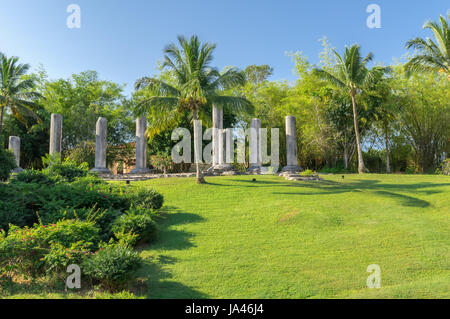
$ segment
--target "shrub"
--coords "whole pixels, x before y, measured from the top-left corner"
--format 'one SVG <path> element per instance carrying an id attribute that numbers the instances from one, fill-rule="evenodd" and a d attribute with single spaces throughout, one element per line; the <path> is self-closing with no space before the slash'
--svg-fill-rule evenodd
<path id="1" fill-rule="evenodd" d="M 0 148 L 0 181 L 5 181 L 9 178 L 11 171 L 17 167 L 15 158 L 13 154 L 8 150 L 6 150 L 2 148 Z"/>
<path id="2" fill-rule="evenodd" d="M 141 207 L 150 210 L 156 210 L 160 209 L 163 205 L 164 201 L 164 197 L 160 194 L 154 190 L 150 190 L 142 188 L 140 188 L 135 191 L 130 193 L 129 196 L 131 206 L 137 207 Z"/>
<path id="3" fill-rule="evenodd" d="M 436 173 L 442 175 L 450 175 L 450 159 L 446 159 L 443 163 L 441 163 L 440 167 L 437 169 Z"/>
<path id="4" fill-rule="evenodd" d="M 49 176 L 45 174 L 41 171 L 33 170 L 24 170 L 12 178 L 11 183 L 34 183 L 47 185 L 51 185 L 55 183 L 55 179 L 49 178 Z"/>
<path id="5" fill-rule="evenodd" d="M 15 272 L 24 275 L 34 277 L 45 270 L 61 270 L 66 265 L 79 262 L 82 255 L 87 255 L 98 247 L 100 241 L 98 228 L 91 222 L 85 222 L 73 220 L 64 220 L 55 224 L 49 225 L 36 225 L 30 228 L 27 227 L 21 228 L 11 225 L 7 236 L 0 236 L 0 260 L 4 263 L 15 266 Z"/>
<path id="6" fill-rule="evenodd" d="M 306 170 L 300 173 L 301 176 L 313 176 L 317 175 L 316 172 L 313 171 L 309 169 Z"/>
<path id="7" fill-rule="evenodd" d="M 154 240 L 156 236 L 156 225 L 152 218 L 150 214 L 147 210 L 140 208 L 132 208 L 124 215 L 118 217 L 114 223 L 112 228 L 114 233 L 119 240 L 124 235 L 122 234 L 132 233 L 137 236 L 131 241 L 129 241 L 129 244 L 134 245 L 138 243 L 142 243 Z"/>
<path id="8" fill-rule="evenodd" d="M 61 161 L 59 154 L 53 154 L 42 158 L 43 162 L 47 167 L 44 171 L 49 175 L 61 179 L 62 182 L 72 182 L 78 177 L 84 177 L 89 175 L 89 167 L 87 163 L 78 164 L 68 159 Z"/>
<path id="9" fill-rule="evenodd" d="M 170 166 L 172 163 L 171 157 L 167 155 L 160 153 L 151 156 L 150 159 L 151 162 L 154 167 L 166 174 L 167 170 Z"/>
<path id="10" fill-rule="evenodd" d="M 82 267 L 84 274 L 99 282 L 103 287 L 111 291 L 116 291 L 125 288 L 135 277 L 135 273 L 142 263 L 142 260 L 138 253 L 123 245 L 113 244 L 110 243 L 101 247 L 99 251 L 83 262 Z"/>

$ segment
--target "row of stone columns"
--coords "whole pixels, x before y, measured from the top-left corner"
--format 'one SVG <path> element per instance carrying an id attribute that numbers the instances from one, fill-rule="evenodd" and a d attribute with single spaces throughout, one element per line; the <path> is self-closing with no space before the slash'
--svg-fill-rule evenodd
<path id="1" fill-rule="evenodd" d="M 223 110 L 214 106 L 213 111 L 213 123 L 212 168 L 224 170 L 232 169 L 232 164 L 234 157 L 234 141 L 231 129 L 223 129 Z M 107 135 L 107 119 L 100 117 L 96 124 L 96 141 L 95 166 L 91 171 L 102 173 L 111 173 L 106 165 Z M 286 116 L 286 136 L 287 164 L 282 171 L 287 172 L 297 172 L 303 170 L 298 166 L 297 151 L 296 124 L 296 118 L 292 116 Z M 147 128 L 147 121 L 145 117 L 141 117 L 136 120 L 136 168 L 130 172 L 134 174 L 143 174 L 151 171 L 147 168 L 146 155 L 147 141 L 145 133 Z M 262 165 L 261 119 L 254 118 L 251 123 L 249 141 L 250 139 L 250 166 L 249 171 L 255 172 L 260 170 Z M 51 114 L 50 142 L 49 154 L 61 153 L 62 133 L 62 126 L 63 120 L 61 115 L 57 114 Z M 23 170 L 20 167 L 20 137 L 11 136 L 9 139 L 9 149 L 14 153 L 18 167 L 17 171 Z"/>
<path id="2" fill-rule="evenodd" d="M 109 174 L 111 173 L 106 164 L 107 138 L 107 119 L 100 117 L 96 124 L 96 140 L 95 167 L 90 171 Z M 136 168 L 131 171 L 131 173 L 136 174 L 148 173 L 150 171 L 147 167 L 146 158 L 146 152 L 147 142 L 145 134 L 147 127 L 147 121 L 145 117 L 141 117 L 136 120 Z M 57 114 L 51 114 L 49 154 L 60 154 L 62 150 L 62 137 L 63 119 L 61 115 Z M 19 172 L 23 170 L 20 166 L 20 138 L 12 135 L 9 139 L 9 148 L 14 154 L 18 168 L 14 172 Z"/>
<path id="3" fill-rule="evenodd" d="M 213 143 L 212 147 L 213 151 L 212 169 L 224 170 L 232 168 L 229 159 L 234 157 L 234 151 L 230 146 L 234 144 L 233 138 L 228 130 L 223 130 L 223 110 L 213 105 Z M 298 172 L 303 170 L 298 164 L 297 134 L 296 129 L 296 118 L 293 116 L 288 116 L 285 118 L 286 132 L 287 165 L 281 170 L 284 172 Z M 261 127 L 261 119 L 254 118 L 251 122 L 249 135 L 250 163 L 249 172 L 260 172 L 262 165 L 262 150 Z"/>

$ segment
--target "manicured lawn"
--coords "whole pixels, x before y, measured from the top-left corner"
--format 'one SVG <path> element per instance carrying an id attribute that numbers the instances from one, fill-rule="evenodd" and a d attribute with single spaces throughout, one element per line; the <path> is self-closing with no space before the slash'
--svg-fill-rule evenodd
<path id="1" fill-rule="evenodd" d="M 196 185 L 193 179 L 160 179 L 135 184 L 153 187 L 165 195 L 167 214 L 163 222 L 159 241 L 141 253 L 149 262 L 140 275 L 148 280 L 148 298 L 416 298 L 450 297 L 450 178 L 442 176 L 370 175 L 363 176 L 347 175 L 343 181 L 340 176 L 324 176 L 324 182 L 288 182 L 279 177 L 259 176 L 256 183 L 251 182 L 252 177 L 229 177 L 207 178 L 209 185 Z M 381 289 L 367 289 L 367 267 L 370 263 L 381 266 Z"/>
<path id="2" fill-rule="evenodd" d="M 254 183 L 251 176 L 207 178 L 208 185 L 196 185 L 194 179 L 161 179 L 134 183 L 129 187 L 144 186 L 154 188 L 164 194 L 166 205 L 158 241 L 141 252 L 147 263 L 140 273 L 140 280 L 147 283 L 147 288 L 140 288 L 140 296 L 151 298 L 450 298 L 450 178 L 442 176 L 374 175 L 347 175 L 343 181 L 340 176 L 325 176 L 323 182 L 290 182 L 276 176 L 258 176 Z M 367 289 L 367 267 L 370 263 L 381 266 L 381 289 Z M 51 297 L 74 298 L 76 294 L 49 294 L 35 291 L 17 297 Z"/>

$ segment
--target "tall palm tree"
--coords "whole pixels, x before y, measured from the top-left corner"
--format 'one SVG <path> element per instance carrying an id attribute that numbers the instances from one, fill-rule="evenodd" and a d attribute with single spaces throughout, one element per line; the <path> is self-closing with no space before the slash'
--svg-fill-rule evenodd
<path id="1" fill-rule="evenodd" d="M 435 41 L 429 38 L 424 39 L 420 38 L 416 38 L 408 41 L 405 48 L 409 49 L 412 48 L 418 50 L 418 55 L 414 56 L 405 66 L 408 71 L 416 72 L 425 71 L 438 72 L 442 72 L 447 74 L 450 81 L 450 25 L 446 18 L 441 15 L 440 18 L 441 26 L 438 22 L 428 21 L 424 24 L 423 29 L 430 29 L 434 35 Z M 447 17 L 450 21 L 450 12 Z"/>
<path id="2" fill-rule="evenodd" d="M 9 108 L 14 116 L 21 121 L 25 121 L 25 116 L 31 116 L 38 119 L 37 115 L 34 113 L 33 108 L 37 106 L 33 101 L 38 98 L 43 97 L 38 93 L 31 90 L 36 86 L 34 80 L 30 79 L 23 79 L 22 77 L 27 73 L 30 68 L 28 64 L 18 64 L 19 57 L 12 57 L 8 58 L 4 54 L 0 52 L 0 138 L 2 134 L 3 119 L 5 110 Z"/>
<path id="3" fill-rule="evenodd" d="M 163 68 L 169 69 L 174 76 L 174 84 L 172 85 L 155 78 L 145 77 L 138 80 L 135 85 L 136 91 L 145 88 L 150 90 L 151 96 L 142 101 L 137 107 L 137 115 L 152 114 L 152 121 L 149 126 L 148 135 L 174 126 L 182 114 L 187 114 L 194 122 L 194 154 L 196 165 L 197 184 L 205 183 L 199 163 L 201 149 L 195 144 L 201 139 L 195 126 L 196 121 L 201 117 L 205 118 L 205 112 L 214 105 L 240 112 L 244 111 L 251 112 L 254 106 L 246 99 L 242 97 L 220 95 L 221 91 L 245 83 L 245 74 L 234 67 L 221 72 L 210 66 L 213 59 L 213 52 L 216 46 L 207 42 L 201 43 L 197 36 L 192 36 L 189 40 L 182 36 L 178 36 L 178 45 L 171 43 L 164 50 L 165 54 Z"/>
<path id="4" fill-rule="evenodd" d="M 360 141 L 360 134 L 358 120 L 358 113 L 356 103 L 356 95 L 380 78 L 388 69 L 383 67 L 375 67 L 370 70 L 367 67 L 367 63 L 373 60 L 373 54 L 369 53 L 365 58 L 362 58 L 359 45 L 354 45 L 349 48 L 347 46 L 345 52 L 343 59 L 336 51 L 333 50 L 338 62 L 332 71 L 328 71 L 323 69 L 314 69 L 314 73 L 331 84 L 339 88 L 347 89 L 352 99 L 354 127 L 356 139 L 356 143 L 358 155 L 358 171 L 360 174 L 364 173 L 365 168 Z"/>

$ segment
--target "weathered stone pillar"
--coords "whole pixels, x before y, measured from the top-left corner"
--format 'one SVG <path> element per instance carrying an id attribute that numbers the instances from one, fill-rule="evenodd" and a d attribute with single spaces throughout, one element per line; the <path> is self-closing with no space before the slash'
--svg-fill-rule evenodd
<path id="1" fill-rule="evenodd" d="M 143 174 L 151 172 L 147 167 L 147 140 L 146 136 L 147 124 L 147 120 L 145 117 L 141 117 L 136 120 L 136 167 L 131 172 L 131 174 Z"/>
<path id="2" fill-rule="evenodd" d="M 287 116 L 285 120 L 286 122 L 286 139 L 287 161 L 287 166 L 284 167 L 282 171 L 285 172 L 300 172 L 303 170 L 298 164 L 297 136 L 296 125 L 296 118 L 293 116 Z"/>
<path id="3" fill-rule="evenodd" d="M 61 115 L 59 114 L 52 114 L 51 116 L 50 137 L 50 141 L 49 154 L 51 155 L 57 153 L 61 154 L 62 148 L 62 131 L 63 119 Z"/>
<path id="4" fill-rule="evenodd" d="M 213 105 L 213 122 L 212 143 L 212 166 L 213 168 L 219 165 L 219 155 L 220 157 L 219 142 L 220 130 L 223 129 L 223 110 L 217 106 Z"/>
<path id="5" fill-rule="evenodd" d="M 15 173 L 20 172 L 24 170 L 20 167 L 20 143 L 21 141 L 19 137 L 14 136 L 10 136 L 9 139 L 9 150 L 12 151 L 15 157 L 17 168 L 12 171 Z"/>
<path id="6" fill-rule="evenodd" d="M 106 166 L 106 161 L 107 139 L 107 119 L 100 117 L 97 122 L 96 127 L 96 144 L 95 163 L 95 167 L 90 171 L 97 172 L 103 174 L 111 174 L 110 170 Z"/>
<path id="7" fill-rule="evenodd" d="M 250 154 L 249 159 L 250 157 L 250 165 L 249 172 L 258 173 L 260 172 L 262 164 L 261 141 L 261 119 L 254 118 L 251 123 L 249 134 Z"/>

